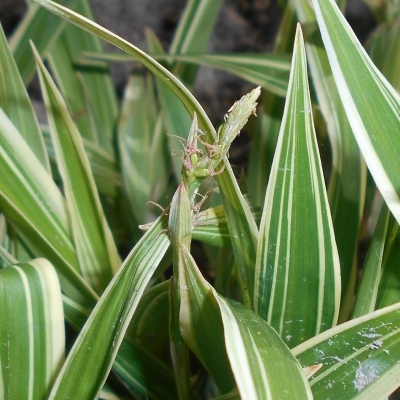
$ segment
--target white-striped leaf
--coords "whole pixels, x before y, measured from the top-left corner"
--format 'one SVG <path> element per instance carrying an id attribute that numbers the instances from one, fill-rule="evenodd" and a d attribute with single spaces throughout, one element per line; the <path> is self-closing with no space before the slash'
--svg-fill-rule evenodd
<path id="1" fill-rule="evenodd" d="M 127 328 L 145 288 L 158 264 L 169 246 L 169 239 L 165 232 L 167 220 L 163 214 L 145 234 L 132 250 L 106 289 L 86 322 L 73 346 L 52 390 L 51 399 L 64 399 L 70 397 L 82 399 L 96 398 L 101 389 L 111 368 Z"/>
<path id="2" fill-rule="evenodd" d="M 328 196 L 340 261 L 342 286 L 340 320 L 347 320 L 353 303 L 356 281 L 357 268 L 356 255 L 358 247 L 358 237 L 364 204 L 366 187 L 366 166 L 351 129 L 334 81 L 328 59 L 318 32 L 318 27 L 313 9 L 307 0 L 295 1 L 296 10 L 301 24 L 308 27 L 305 31 L 305 39 L 308 63 L 310 70 L 313 84 L 315 88 L 319 105 L 326 124 L 326 128 L 329 138 L 332 156 L 332 167 L 328 189 Z"/>
<path id="3" fill-rule="evenodd" d="M 240 53 L 234 54 L 196 54 L 192 51 L 190 55 L 176 55 L 156 53 L 152 55 L 156 60 L 163 61 L 174 61 L 182 64 L 203 65 L 223 70 L 229 72 L 279 96 L 285 96 L 287 85 L 290 66 L 289 61 L 289 57 L 285 55 L 269 54 L 253 54 L 249 53 L 241 54 Z M 84 52 L 82 61 L 91 60 L 122 62 L 131 61 L 133 58 L 128 55 L 117 53 L 94 53 Z"/>
<path id="4" fill-rule="evenodd" d="M 0 168 L 2 175 L 0 182 L 0 208 L 29 248 L 37 256 L 43 256 L 53 263 L 59 275 L 60 282 L 64 292 L 76 301 L 84 305 L 91 305 L 97 297 L 93 291 L 77 272 L 78 267 L 75 251 L 72 242 L 65 206 L 65 200 L 54 182 L 10 120 L 0 108 Z"/>
<path id="5" fill-rule="evenodd" d="M 246 308 L 242 304 L 224 299 L 213 290 L 213 294 L 218 303 L 224 326 L 225 341 L 227 352 L 242 400 L 263 399 L 312 399 L 312 394 L 305 375 L 288 348 L 273 328 L 253 311 Z M 286 382 L 282 382 L 282 371 L 285 371 Z"/>
<path id="6" fill-rule="evenodd" d="M 185 341 L 193 352 L 209 372 L 221 392 L 226 393 L 233 389 L 235 385 L 235 381 L 230 366 L 224 343 L 222 321 L 216 304 L 211 293 L 212 288 L 204 279 L 197 267 L 194 260 L 186 248 L 181 247 L 180 252 L 183 264 L 180 288 L 181 302 L 180 314 L 179 315 L 181 334 Z"/>
<path id="7" fill-rule="evenodd" d="M 355 137 L 369 169 L 377 185 L 389 208 L 399 223 L 400 219 L 400 176 L 397 172 L 399 168 L 400 152 L 400 136 L 395 134 L 400 129 L 400 96 L 383 76 L 372 62 L 361 45 L 334 1 L 330 0 L 313 0 L 316 16 L 338 90 Z"/>
<path id="8" fill-rule="evenodd" d="M 170 54 L 187 54 L 195 52 L 204 52 L 218 16 L 223 2 L 222 0 L 188 0 L 178 24 L 168 52 Z M 196 76 L 197 68 L 193 66 L 177 63 L 173 67 L 173 72 L 183 80 L 184 84 L 193 85 Z"/>
<path id="9" fill-rule="evenodd" d="M 202 276 L 194 260 L 186 248 L 182 245 L 181 250 L 185 268 L 181 277 L 181 294 L 182 298 L 180 316 L 182 335 L 194 352 L 210 372 L 217 383 L 224 392 L 232 390 L 231 369 L 242 399 L 311 399 L 311 393 L 308 384 L 300 366 L 287 347 L 274 330 L 261 318 L 251 310 L 238 303 L 228 301 L 221 297 Z M 283 376 L 282 371 L 286 371 Z"/>
<path id="10" fill-rule="evenodd" d="M 2 27 L 0 25 L 0 106 L 7 115 L 24 138 L 38 159 L 48 172 L 50 172 L 50 166 L 44 143 L 38 122 L 31 103 L 14 60 L 11 55 Z"/>
<path id="11" fill-rule="evenodd" d="M 355 398 L 364 400 L 377 399 L 384 399 L 399 386 L 400 362 L 400 302 L 394 305 L 339 325 L 307 341 L 293 349 L 292 352 L 303 366 L 315 365 L 322 363 L 322 366 L 310 380 L 311 389 L 315 400 L 328 398 L 346 400 Z"/>
<path id="12" fill-rule="evenodd" d="M 64 101 L 48 72 L 45 68 L 38 54 L 34 48 L 43 95 L 47 109 L 52 139 L 56 154 L 58 167 L 61 174 L 69 212 L 76 251 L 79 263 L 79 269 L 86 282 L 95 289 L 97 293 L 101 293 L 104 289 L 121 263 L 112 235 L 105 218 L 91 171 L 89 162 L 84 149 L 81 137 L 70 116 Z"/>
<path id="13" fill-rule="evenodd" d="M 99 193 L 115 198 L 117 194 L 117 189 L 120 190 L 122 186 L 122 180 L 120 172 L 119 172 L 116 159 L 98 145 L 93 143 L 86 139 L 82 138 L 86 154 L 89 160 L 91 168 Z M 50 129 L 48 126 L 41 125 L 41 130 L 46 146 L 47 153 L 51 160 L 55 162 L 56 157 L 54 148 L 51 137 Z"/>
<path id="14" fill-rule="evenodd" d="M 400 75 L 398 72 L 400 68 L 400 42 L 399 38 L 400 34 L 400 19 L 395 13 L 391 14 L 388 9 L 386 21 L 382 22 L 373 32 L 369 38 L 366 47 L 367 50 L 375 64 L 398 92 L 400 89 Z M 388 3 L 386 7 L 390 8 L 390 3 Z M 393 3 L 395 6 L 396 2 Z"/>
<path id="15" fill-rule="evenodd" d="M 149 76 L 147 80 L 140 76 L 132 76 L 129 81 L 125 90 L 118 130 L 119 152 L 121 160 L 121 167 L 124 184 L 124 190 L 136 221 L 141 225 L 149 221 L 147 201 L 157 202 L 165 192 L 168 179 L 169 169 L 165 149 L 165 134 L 161 116 L 157 115 L 158 109 L 154 91 L 153 77 Z"/>
<path id="16" fill-rule="evenodd" d="M 27 263 L 11 266 L 0 270 L 0 313 L 1 317 L 0 330 L 0 399 L 46 399 L 64 359 L 65 343 L 64 324 L 61 291 L 57 275 L 52 265 L 46 259 L 36 259 Z"/>
<path id="17" fill-rule="evenodd" d="M 262 209 L 265 197 L 265 192 L 270 174 L 274 153 L 278 138 L 280 126 L 284 108 L 285 99 L 270 92 L 264 92 L 262 98 L 261 108 L 257 112 L 257 123 L 254 133 L 254 141 L 250 156 L 247 175 L 247 184 L 250 197 L 254 206 L 258 207 Z M 276 37 L 274 48 L 274 53 L 280 54 L 292 52 L 297 20 L 292 2 L 288 2 L 283 14 L 280 27 Z M 287 90 L 287 85 L 286 83 L 285 94 Z"/>
<path id="18" fill-rule="evenodd" d="M 333 326 L 337 320 L 340 292 L 340 275 L 338 257 L 313 123 L 307 78 L 305 51 L 300 27 L 298 27 L 294 47 L 293 62 L 283 120 L 266 195 L 261 225 L 257 256 L 254 301 L 256 311 L 274 327 L 286 343 L 291 347 Z"/>
<path id="19" fill-rule="evenodd" d="M 375 268 L 380 268 L 379 275 L 379 283 L 378 292 L 376 296 L 376 300 L 375 309 L 378 309 L 389 306 L 400 301 L 399 278 L 398 267 L 400 259 L 400 232 L 399 225 L 391 213 L 390 215 L 388 223 L 386 236 L 384 246 L 384 252 L 382 258 L 382 266 L 377 265 Z"/>
<path id="20" fill-rule="evenodd" d="M 83 137 L 90 138 L 92 142 L 102 147 L 102 149 L 114 157 L 113 135 L 118 115 L 118 103 L 115 89 L 108 66 L 104 63 L 98 63 L 92 68 L 82 68 L 79 64 L 78 59 L 82 51 L 103 51 L 103 44 L 100 39 L 68 23 L 56 43 L 51 48 L 47 59 L 50 64 L 50 68 L 71 113 L 74 117 L 78 128 Z M 93 18 L 89 0 L 77 0 L 73 10 L 89 18 Z"/>
<path id="21" fill-rule="evenodd" d="M 362 276 L 357 291 L 352 312 L 352 318 L 356 318 L 374 311 L 376 308 L 376 303 L 382 270 L 382 261 L 385 244 L 385 240 L 387 233 L 390 212 L 385 204 L 384 204 L 381 211 L 366 257 L 362 272 Z M 399 261 L 395 259 L 395 265 Z"/>
<path id="22" fill-rule="evenodd" d="M 182 245 L 190 249 L 192 226 L 192 212 L 188 193 L 183 182 L 181 182 L 176 191 L 172 199 L 169 214 L 168 228 L 171 239 L 171 246 L 173 250 L 173 279 L 170 286 L 169 330 L 171 343 L 170 347 L 172 363 L 174 370 L 178 393 L 179 400 L 184 400 L 189 397 L 190 384 L 189 351 L 187 344 L 182 337 L 180 327 L 179 313 L 181 308 L 181 289 L 184 284 L 182 281 L 185 266 L 181 250 Z"/>
<path id="23" fill-rule="evenodd" d="M 31 51 L 29 43 L 30 40 L 34 41 L 41 56 L 44 56 L 54 44 L 61 33 L 65 26 L 64 22 L 45 12 L 36 4 L 29 2 L 27 12 L 10 39 L 10 47 L 24 83 L 27 85 L 31 80 L 35 73 L 35 63 L 33 58 L 26 55 L 31 55 Z M 62 4 L 68 7 L 73 7 L 77 0 L 61 0 Z M 53 34 L 49 35 L 43 34 L 43 26 Z"/>

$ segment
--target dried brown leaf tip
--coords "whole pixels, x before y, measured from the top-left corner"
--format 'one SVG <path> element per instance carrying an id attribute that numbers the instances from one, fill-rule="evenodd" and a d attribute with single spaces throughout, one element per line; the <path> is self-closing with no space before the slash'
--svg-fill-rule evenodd
<path id="1" fill-rule="evenodd" d="M 323 364 L 321 363 L 307 367 L 304 367 L 303 370 L 307 378 L 308 379 L 322 368 Z"/>

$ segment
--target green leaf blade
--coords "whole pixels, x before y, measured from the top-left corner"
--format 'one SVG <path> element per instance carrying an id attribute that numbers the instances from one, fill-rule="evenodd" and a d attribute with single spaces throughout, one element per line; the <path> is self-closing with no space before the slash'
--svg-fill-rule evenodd
<path id="1" fill-rule="evenodd" d="M 36 51 L 35 52 L 43 94 L 48 111 L 52 137 L 58 161 L 58 166 L 62 177 L 69 210 L 74 238 L 80 270 L 86 281 L 100 294 L 104 289 L 121 263 L 115 244 L 105 218 L 91 171 L 88 159 L 85 153 L 81 137 L 74 124 L 67 110 L 65 103 Z"/>
<path id="2" fill-rule="evenodd" d="M 157 195 L 161 194 L 165 189 L 164 185 L 167 180 L 166 174 L 168 173 L 164 160 L 162 152 L 164 141 L 161 135 L 162 124 L 160 118 L 157 118 L 157 109 L 154 94 L 154 87 L 151 76 L 147 80 L 139 76 L 132 76 L 128 82 L 124 95 L 121 114 L 118 126 L 118 136 L 122 175 L 124 184 L 123 188 L 131 209 L 134 220 L 141 224 L 148 223 L 148 207 L 146 203 L 150 200 L 157 201 L 158 197 L 154 198 L 154 188 L 157 184 Z M 150 161 L 155 159 L 159 161 L 156 163 Z"/>
<path id="3" fill-rule="evenodd" d="M 233 389 L 235 384 L 227 356 L 223 339 L 223 328 L 221 319 L 211 292 L 212 289 L 202 276 L 193 258 L 186 247 L 181 246 L 181 251 L 184 267 L 184 274 L 181 278 L 181 305 L 179 317 L 182 337 L 210 373 L 221 391 L 225 393 Z"/>
<path id="4" fill-rule="evenodd" d="M 399 385 L 398 381 L 400 349 L 400 307 L 398 303 L 394 305 L 374 312 L 362 317 L 347 322 L 329 330 L 303 343 L 292 350 L 303 366 L 313 365 L 323 363 L 322 367 L 310 380 L 310 384 L 315 399 L 326 398 L 327 388 L 331 397 L 345 400 L 356 398 L 370 399 L 375 398 L 384 398 L 394 391 Z"/>
<path id="5" fill-rule="evenodd" d="M 223 320 L 227 352 L 238 387 L 242 399 L 312 399 L 312 394 L 304 374 L 296 360 L 275 330 L 271 327 L 260 317 L 237 302 L 225 300 L 214 291 L 214 296 L 218 303 Z M 282 371 L 286 371 L 283 378 Z"/>
<path id="6" fill-rule="evenodd" d="M 400 222 L 400 177 L 397 173 L 400 156 L 400 137 L 392 133 L 398 131 L 400 124 L 400 96 L 377 69 L 364 50 L 338 8 L 334 2 L 329 0 L 315 0 L 313 3 L 315 8 L 316 16 L 338 90 L 354 134 L 369 169 L 378 187 L 395 218 Z"/>
<path id="7" fill-rule="evenodd" d="M 374 311 L 376 308 L 376 302 L 381 275 L 382 261 L 385 244 L 385 239 L 387 232 L 390 213 L 386 205 L 383 205 L 377 225 L 373 234 L 366 258 L 354 303 L 351 317 L 356 318 Z"/>
<path id="8" fill-rule="evenodd" d="M 35 255 L 45 257 L 51 261 L 57 270 L 64 292 L 77 301 L 84 305 L 93 304 L 96 295 L 83 280 L 77 271 L 77 261 L 71 238 L 65 205 L 65 200 L 54 182 L 10 120 L 0 108 L 0 168 L 2 172 L 2 178 L 0 182 L 0 207 L 7 218 L 13 225 Z"/>
<path id="9" fill-rule="evenodd" d="M 102 63 L 87 68 L 79 66 L 79 58 L 82 51 L 103 51 L 103 46 L 99 38 L 81 30 L 75 26 L 68 24 L 64 29 L 60 37 L 51 49 L 47 58 L 50 63 L 52 71 L 63 95 L 72 113 L 76 119 L 77 126 L 83 137 L 88 138 L 94 143 L 98 144 L 109 154 L 113 156 L 112 137 L 118 113 L 117 98 L 108 67 Z M 94 18 L 88 0 L 78 0 L 74 10 L 89 18 Z"/>
<path id="10" fill-rule="evenodd" d="M 190 0 L 187 3 L 180 19 L 169 49 L 169 54 L 184 54 L 196 52 L 203 52 L 206 46 L 213 29 L 223 2 L 220 0 Z M 187 85 L 192 85 L 195 79 L 197 68 L 192 66 L 183 65 L 179 63 L 174 65 L 173 69 L 175 74 L 181 78 Z"/>
<path id="11" fill-rule="evenodd" d="M 0 270 L 0 298 L 2 321 L 0 325 L 0 341 L 1 345 L 0 360 L 0 398 L 46 398 L 57 373 L 64 359 L 65 339 L 61 291 L 58 279 L 54 269 L 50 263 L 43 259 L 36 259 L 27 263 L 8 267 Z"/>
<path id="12" fill-rule="evenodd" d="M 210 372 L 222 390 L 226 392 L 232 388 L 228 378 L 231 376 L 231 368 L 242 399 L 290 399 L 294 398 L 305 399 L 311 398 L 311 391 L 300 367 L 288 348 L 273 329 L 263 319 L 241 304 L 224 299 L 205 281 L 192 257 L 186 248 L 182 247 L 182 254 L 185 266 L 181 287 L 181 293 L 182 299 L 180 317 L 182 335 L 199 358 Z M 282 370 L 286 371 L 284 384 L 282 384 Z"/>
<path id="13" fill-rule="evenodd" d="M 300 29 L 298 28 L 295 43 L 293 67 L 289 83 L 288 96 L 285 112 L 266 196 L 260 231 L 260 236 L 257 254 L 255 296 L 255 310 L 274 327 L 284 340 L 291 347 L 333 326 L 337 320 L 340 291 L 340 277 L 338 257 L 333 230 L 312 118 L 306 68 L 305 51 Z M 308 318 L 310 314 L 316 317 L 312 319 Z"/>
<path id="14" fill-rule="evenodd" d="M 55 43 L 65 26 L 65 22 L 45 12 L 36 4 L 28 3 L 28 11 L 14 33 L 10 41 L 10 47 L 24 83 L 27 85 L 33 77 L 35 72 L 35 63 L 32 57 L 27 57 L 27 54 L 31 54 L 29 42 L 31 40 L 35 43 L 42 58 Z M 62 4 L 68 7 L 73 7 L 77 0 L 62 0 Z M 44 36 L 43 29 L 44 25 L 53 34 Z"/>
<path id="15" fill-rule="evenodd" d="M 64 399 L 69 396 L 84 399 L 90 399 L 96 397 L 100 391 L 106 379 L 114 361 L 126 330 L 145 288 L 158 264 L 169 247 L 169 237 L 164 233 L 168 222 L 164 215 L 159 218 L 136 245 L 126 259 L 100 298 L 72 348 L 52 390 L 50 398 L 55 399 Z"/>
<path id="16" fill-rule="evenodd" d="M 358 248 L 358 239 L 364 206 L 366 186 L 366 166 L 357 143 L 355 139 L 334 81 L 328 58 L 323 48 L 323 44 L 318 32 L 318 27 L 313 9 L 308 1 L 299 1 L 295 3 L 300 22 L 305 26 L 307 58 L 320 109 L 326 123 L 326 128 L 330 143 L 332 155 L 332 171 L 329 179 L 328 194 L 336 240 L 340 259 L 342 291 L 339 321 L 348 319 L 354 296 L 356 282 L 357 268 L 356 255 Z"/>
<path id="17" fill-rule="evenodd" d="M 50 172 L 50 166 L 44 143 L 36 116 L 29 98 L 19 73 L 15 62 L 11 55 L 11 52 L 7 44 L 6 38 L 0 25 L 0 106 L 10 119 L 27 142 L 38 159 L 48 172 Z"/>

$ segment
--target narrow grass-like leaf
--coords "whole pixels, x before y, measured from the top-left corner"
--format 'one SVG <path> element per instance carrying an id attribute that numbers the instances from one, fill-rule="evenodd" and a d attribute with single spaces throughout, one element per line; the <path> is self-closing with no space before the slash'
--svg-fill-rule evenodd
<path id="1" fill-rule="evenodd" d="M 136 245 L 122 265 L 104 292 L 79 335 L 64 364 L 50 395 L 51 399 L 64 399 L 68 396 L 81 399 L 92 399 L 98 395 L 109 373 L 129 323 L 146 286 L 158 264 L 169 246 L 169 240 L 165 232 L 167 220 L 163 214 L 153 225 Z"/>
<path id="2" fill-rule="evenodd" d="M 115 198 L 117 194 L 117 189 L 122 188 L 122 180 L 120 172 L 118 170 L 116 159 L 98 145 L 84 138 L 82 138 L 85 151 L 90 163 L 90 165 L 99 193 Z M 46 146 L 47 153 L 52 161 L 55 161 L 56 155 L 51 137 L 50 128 L 47 126 L 41 125 L 41 130 Z"/>
<path id="3" fill-rule="evenodd" d="M 65 35 L 62 34 L 47 56 L 47 60 L 49 64 L 52 74 L 57 83 L 59 89 L 62 93 L 63 97 L 68 105 L 69 110 L 82 136 L 94 143 L 98 142 L 97 138 L 98 132 L 96 132 L 96 119 L 91 117 L 89 108 L 86 100 L 87 94 L 84 89 L 82 80 L 75 72 L 73 63 L 67 45 Z M 64 30 L 69 27 L 68 25 Z"/>
<path id="4" fill-rule="evenodd" d="M 0 108 L 0 168 L 2 175 L 0 182 L 0 207 L 7 219 L 17 230 L 19 234 L 36 256 L 43 256 L 53 263 L 58 273 L 63 291 L 70 297 L 79 303 L 86 305 L 93 304 L 97 296 L 84 281 L 77 272 L 78 266 L 75 251 L 73 246 L 65 208 L 65 200 L 49 174 L 35 156 L 29 147 L 4 112 Z"/>
<path id="5" fill-rule="evenodd" d="M 236 180 L 229 179 L 229 175 L 234 176 L 233 171 L 228 163 L 227 173 L 223 173 L 217 176 L 217 182 L 219 186 L 226 219 L 229 229 L 233 249 L 241 283 L 243 299 L 246 306 L 253 308 L 254 281 L 256 254 L 256 245 L 258 238 L 258 230 L 250 209 L 241 192 Z"/>
<path id="6" fill-rule="evenodd" d="M 10 266 L 18 262 L 7 250 L 7 249 L 0 245 L 0 268 L 4 268 L 5 267 Z"/>
<path id="7" fill-rule="evenodd" d="M 209 66 L 229 72 L 267 90 L 280 96 L 285 96 L 287 87 L 290 67 L 290 61 L 289 56 L 272 54 L 239 54 L 193 54 L 186 56 L 174 56 L 173 59 L 184 62 Z M 163 56 L 159 57 L 155 55 L 154 58 L 163 60 Z"/>
<path id="8" fill-rule="evenodd" d="M 275 330 L 253 311 L 245 308 L 242 304 L 224 299 L 213 290 L 214 296 L 218 303 L 224 326 L 225 341 L 228 355 L 237 384 L 242 399 L 312 399 L 312 395 L 306 378 L 299 364 Z M 285 382 L 282 381 L 283 376 L 281 371 L 285 371 Z"/>
<path id="9" fill-rule="evenodd" d="M 168 180 L 168 167 L 164 151 L 165 138 L 162 129 L 163 125 L 160 118 L 157 114 L 158 110 L 154 93 L 154 87 L 151 76 L 146 81 L 140 76 L 131 76 L 125 91 L 120 120 L 118 126 L 119 151 L 121 159 L 121 168 L 124 181 L 124 190 L 137 223 L 143 224 L 148 222 L 148 207 L 146 203 L 150 200 L 156 202 L 165 191 Z"/>
<path id="10" fill-rule="evenodd" d="M 26 85 L 30 82 L 35 72 L 35 64 L 34 60 L 31 56 L 31 49 L 29 43 L 30 39 L 34 42 L 41 56 L 44 57 L 49 50 L 54 44 L 58 38 L 66 24 L 58 18 L 47 13 L 36 4 L 28 2 L 28 10 L 12 36 L 10 42 L 10 48 L 19 70 L 23 81 Z M 68 7 L 73 7 L 77 0 L 62 0 L 61 3 Z M 43 35 L 43 27 L 50 30 L 51 35 Z"/>
<path id="11" fill-rule="evenodd" d="M 286 92 L 290 66 L 289 60 L 289 56 L 285 55 L 271 54 L 253 54 L 249 53 L 243 54 L 218 54 L 203 54 L 205 53 L 193 54 L 192 51 L 190 55 L 152 54 L 153 58 L 159 61 L 177 61 L 182 64 L 186 63 L 188 64 L 209 66 L 229 72 L 269 91 L 279 96 L 285 96 Z M 132 56 L 119 53 L 90 53 L 86 52 L 82 54 L 82 61 L 91 60 L 121 62 L 132 61 Z"/>
<path id="12" fill-rule="evenodd" d="M 400 357 L 400 303 L 350 321 L 329 330 L 305 342 L 291 350 L 303 366 L 307 366 L 321 363 L 324 364 L 310 380 L 311 388 L 315 399 L 326 399 L 327 397 L 344 400 L 357 398 L 364 399 L 384 399 L 399 386 L 400 365 L 398 361 Z"/>
<path id="13" fill-rule="evenodd" d="M 366 258 L 357 292 L 355 299 L 352 313 L 352 317 L 355 318 L 368 314 L 375 310 L 378 289 L 381 273 L 382 260 L 385 242 L 385 238 L 387 234 L 388 222 L 390 213 L 386 205 L 383 205 L 377 225 L 374 232 Z"/>
<path id="14" fill-rule="evenodd" d="M 386 21 L 380 24 L 370 37 L 367 43 L 366 48 L 375 64 L 398 92 L 400 89 L 400 77 L 398 72 L 400 69 L 400 43 L 399 39 L 400 33 L 400 18 L 398 17 L 391 21 Z"/>
<path id="15" fill-rule="evenodd" d="M 165 281 L 146 291 L 142 297 L 127 332 L 127 336 L 138 344 L 139 346 L 160 359 L 165 361 L 170 360 L 169 353 L 169 337 L 167 329 L 169 318 L 169 302 L 168 298 L 170 281 Z"/>
<path id="16" fill-rule="evenodd" d="M 178 396 L 176 389 L 175 381 L 172 369 L 162 363 L 150 353 L 146 351 L 139 345 L 135 345 L 128 339 L 124 339 L 121 344 L 118 354 L 113 365 L 113 370 L 124 383 L 128 389 L 134 396 L 135 399 L 146 400 L 150 399 L 159 400 L 176 400 Z M 191 393 L 189 398 L 198 400 L 195 395 Z"/>
<path id="17" fill-rule="evenodd" d="M 296 1 L 296 8 L 300 21 L 305 28 L 307 57 L 313 82 L 322 114 L 325 120 L 332 154 L 332 170 L 329 181 L 328 194 L 341 268 L 341 301 L 340 320 L 347 320 L 353 303 L 356 282 L 358 237 L 364 204 L 366 187 L 366 166 L 354 137 L 336 87 L 326 53 L 323 49 L 322 41 L 319 35 L 314 11 L 308 1 Z"/>
<path id="18" fill-rule="evenodd" d="M 400 177 L 397 173 L 400 157 L 400 137 L 392 132 L 397 132 L 400 126 L 400 96 L 377 69 L 368 56 L 333 0 L 313 0 L 318 23 L 338 90 L 354 134 L 369 169 L 382 195 L 396 219 L 400 222 Z"/>
<path id="19" fill-rule="evenodd" d="M 181 247 L 190 248 L 192 227 L 192 212 L 188 193 L 183 182 L 178 187 L 173 197 L 169 213 L 169 218 L 168 227 L 171 239 L 171 244 L 173 251 L 173 279 L 170 286 L 170 307 L 169 311 L 170 317 L 169 327 L 171 344 L 171 353 L 178 393 L 180 400 L 185 400 L 189 395 L 190 380 L 189 365 L 189 349 L 182 337 L 180 327 L 179 313 L 181 308 L 181 300 L 182 278 L 185 266 L 182 254 Z"/>
<path id="20" fill-rule="evenodd" d="M 169 134 L 168 139 L 169 151 L 172 157 L 172 164 L 174 168 L 175 175 L 179 177 L 182 169 L 182 163 L 178 156 L 182 151 L 182 144 L 179 140 L 179 137 L 186 138 L 192 122 L 183 104 L 180 100 L 161 79 L 156 79 L 156 85 L 162 113 L 162 117 Z M 161 53 L 163 50 L 162 46 L 152 31 L 146 30 L 146 37 L 150 53 Z"/>
<path id="21" fill-rule="evenodd" d="M 46 399 L 63 361 L 65 345 L 64 320 L 63 316 L 61 291 L 56 272 L 50 263 L 43 259 L 37 259 L 28 263 L 11 266 L 0 270 L 0 311 L 1 315 L 0 334 L 0 398 L 5 399 Z"/>
<path id="22" fill-rule="evenodd" d="M 101 146 L 108 154 L 113 155 L 112 140 L 118 113 L 118 107 L 116 95 L 109 70 L 106 64 L 102 63 L 89 67 L 81 68 L 77 62 L 82 51 L 102 51 L 103 47 L 100 39 L 68 23 L 56 44 L 52 48 L 49 55 L 51 67 L 64 98 L 70 108 L 71 114 L 75 117 L 78 128 L 83 137 L 91 138 L 93 142 Z M 88 0 L 78 0 L 74 10 L 89 18 L 93 18 Z"/>
<path id="23" fill-rule="evenodd" d="M 145 314 L 150 302 L 150 308 L 152 305 L 152 299 L 157 302 L 157 294 L 160 293 L 160 288 L 156 288 L 148 295 L 145 294 L 139 302 L 138 310 L 138 317 L 136 315 L 123 340 L 113 365 L 113 370 L 124 383 L 129 391 L 138 398 L 143 399 L 176 399 L 177 397 L 175 382 L 172 370 L 168 365 L 161 361 L 151 348 L 151 344 L 157 334 L 149 325 L 153 320 L 152 316 Z M 87 319 L 90 314 L 90 310 L 83 308 L 63 295 L 64 314 L 66 321 L 77 331 L 81 330 Z M 161 292 L 165 293 L 165 286 L 168 288 L 168 281 L 166 284 L 162 285 Z M 156 291 L 156 300 L 152 295 Z M 146 337 L 136 337 L 144 334 L 146 334 Z M 165 304 L 168 310 L 168 302 Z M 168 312 L 165 317 L 168 319 Z M 168 336 L 167 329 L 165 336 Z M 145 328 L 141 325 L 145 323 Z"/>
<path id="24" fill-rule="evenodd" d="M 250 155 L 247 176 L 248 190 L 253 206 L 258 207 L 261 209 L 264 203 L 266 189 L 270 173 L 277 141 L 284 108 L 284 98 L 278 96 L 269 92 L 265 92 L 262 96 L 261 106 L 258 111 L 257 123 L 254 129 L 254 141 Z M 296 19 L 294 10 L 291 2 L 287 2 L 275 43 L 274 48 L 274 53 L 288 53 L 292 51 L 295 34 Z M 287 91 L 287 84 L 284 90 Z"/>
<path id="25" fill-rule="evenodd" d="M 186 5 L 174 34 L 168 53 L 171 54 L 184 54 L 204 52 L 213 29 L 223 2 L 222 0 L 189 0 Z M 189 65 L 178 63 L 173 66 L 173 72 L 182 79 L 182 81 L 191 86 L 194 82 L 197 68 Z"/>
<path id="26" fill-rule="evenodd" d="M 188 344 L 190 348 L 199 359 L 211 375 L 222 393 L 226 393 L 234 388 L 235 384 L 225 347 L 223 336 L 223 327 L 221 317 L 212 294 L 212 288 L 203 278 L 194 260 L 186 248 L 181 247 L 181 255 L 184 267 L 181 279 L 181 307 L 179 316 L 182 336 Z"/>
<path id="27" fill-rule="evenodd" d="M 400 277 L 398 272 L 398 268 L 400 257 L 400 232 L 399 225 L 392 215 L 390 215 L 388 224 L 386 237 L 384 245 L 384 250 L 379 282 L 378 293 L 376 299 L 375 309 L 377 309 L 389 306 L 400 301 Z"/>
<path id="28" fill-rule="evenodd" d="M 260 235 L 257 256 L 254 302 L 256 311 L 273 326 L 284 340 L 291 347 L 333 326 L 337 320 L 340 291 L 340 277 L 338 257 L 329 210 L 311 112 L 306 66 L 305 51 L 300 27 L 298 27 L 294 46 L 293 63 L 284 115 L 270 179 L 267 190 L 260 230 Z"/>
<path id="29" fill-rule="evenodd" d="M 65 194 L 67 199 L 75 245 L 81 273 L 85 279 L 98 293 L 102 292 L 121 263 L 112 235 L 105 218 L 97 191 L 80 135 L 75 126 L 68 112 L 64 101 L 36 51 L 34 51 L 37 60 L 40 80 L 45 103 L 47 108 L 53 143 L 55 148 L 59 170 L 63 180 Z"/>
<path id="30" fill-rule="evenodd" d="M 38 122 L 31 103 L 28 96 L 14 60 L 11 55 L 4 33 L 0 24 L 0 106 L 7 115 L 24 138 L 38 159 L 48 172 L 50 172 L 50 167 L 48 158 Z"/>
<path id="31" fill-rule="evenodd" d="M 118 125 L 118 138 L 121 163 L 122 176 L 124 181 L 124 192 L 130 204 L 130 208 L 133 213 L 135 224 L 143 224 L 147 223 L 147 209 L 146 202 L 150 200 L 151 186 L 152 183 L 149 174 L 151 168 L 149 156 L 149 148 L 151 141 L 151 135 L 154 128 L 156 113 L 156 105 L 154 101 L 154 94 L 145 89 L 145 81 L 143 77 L 133 75 L 130 78 L 125 89 L 120 117 Z"/>

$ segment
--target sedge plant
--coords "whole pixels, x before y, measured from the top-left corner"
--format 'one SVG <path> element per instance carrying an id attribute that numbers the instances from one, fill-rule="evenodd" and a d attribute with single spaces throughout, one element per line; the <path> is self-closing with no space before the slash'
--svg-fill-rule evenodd
<path id="1" fill-rule="evenodd" d="M 400 203 L 399 152 L 400 107 L 398 65 L 400 20 L 397 1 L 385 5 L 368 2 L 380 24 L 367 43 L 368 54 L 356 37 L 333 0 L 288 1 L 272 54 L 205 54 L 205 48 L 221 5 L 221 0 L 189 0 L 167 53 L 152 32 L 147 32 L 148 54 L 94 22 L 87 0 L 65 1 L 36 0 L 8 44 L 0 31 L 0 340 L 0 397 L 6 399 L 101 399 L 122 398 L 155 399 L 384 399 L 399 387 L 400 361 L 400 292 L 398 281 Z M 200 64 L 222 69 L 254 83 L 254 89 L 232 105 L 217 130 L 191 91 Z M 229 148 L 246 125 L 254 137 L 247 172 L 239 184 L 229 160 Z M 132 74 L 119 106 L 107 64 L 134 59 L 149 70 Z M 25 88 L 37 71 L 49 122 L 40 126 Z M 104 52 L 101 38 L 123 50 L 125 54 Z M 369 245 L 362 268 L 358 267 L 360 241 Z"/>

